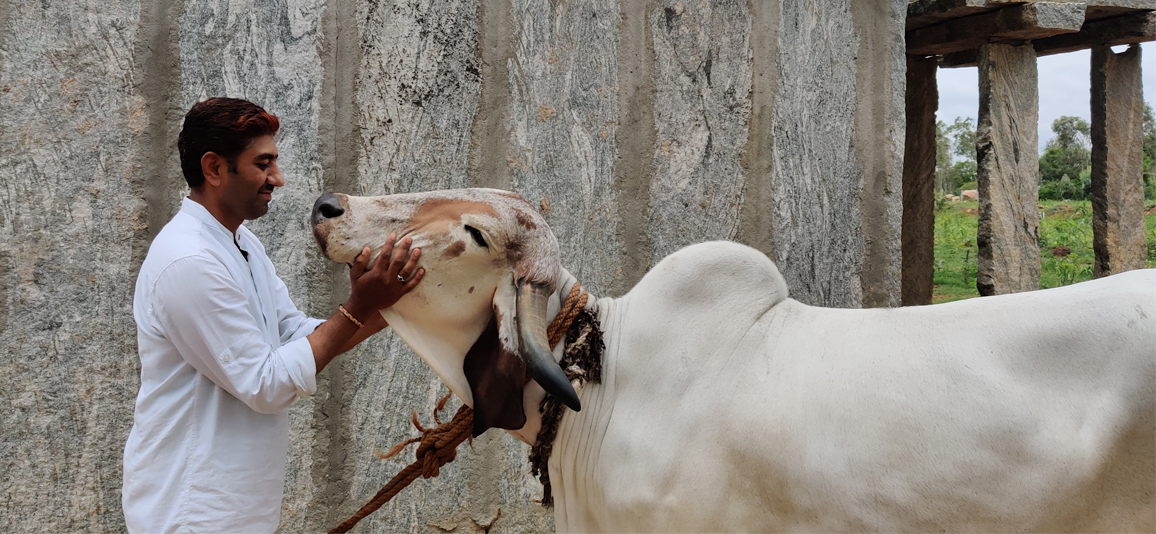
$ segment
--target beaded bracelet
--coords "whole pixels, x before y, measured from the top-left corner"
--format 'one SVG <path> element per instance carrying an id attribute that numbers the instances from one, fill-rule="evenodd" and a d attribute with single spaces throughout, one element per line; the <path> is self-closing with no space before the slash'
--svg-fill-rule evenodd
<path id="1" fill-rule="evenodd" d="M 364 324 L 356 319 L 352 314 L 345 309 L 343 305 L 339 305 L 339 310 L 351 321 L 359 328 L 364 327 Z"/>

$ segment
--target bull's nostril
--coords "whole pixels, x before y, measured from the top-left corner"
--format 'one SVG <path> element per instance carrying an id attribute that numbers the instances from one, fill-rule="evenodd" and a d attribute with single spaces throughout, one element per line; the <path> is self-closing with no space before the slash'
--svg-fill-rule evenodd
<path id="1" fill-rule="evenodd" d="M 340 216 L 345 212 L 340 206 L 326 203 L 319 206 L 319 213 L 326 218 L 332 219 Z"/>
<path id="2" fill-rule="evenodd" d="M 325 193 L 319 197 L 314 206 L 312 216 L 313 224 L 317 224 L 324 220 L 339 217 L 344 214 L 344 210 L 341 206 L 339 199 L 336 195 L 329 193 Z"/>

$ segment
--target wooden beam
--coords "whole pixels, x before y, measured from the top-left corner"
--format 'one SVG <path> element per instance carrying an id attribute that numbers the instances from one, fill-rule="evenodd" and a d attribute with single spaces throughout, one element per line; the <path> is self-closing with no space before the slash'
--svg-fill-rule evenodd
<path id="1" fill-rule="evenodd" d="M 1104 19 L 1086 23 L 1079 33 L 1065 34 L 1032 42 L 1038 57 L 1087 49 L 1097 45 L 1117 46 L 1156 41 L 1156 12 L 1132 14 L 1110 19 Z M 976 50 L 970 50 L 944 55 L 940 62 L 940 68 L 972 67 L 976 65 Z"/>
<path id="2" fill-rule="evenodd" d="M 975 49 L 982 45 L 994 42 L 1021 42 L 1079 31 L 1084 21 L 1086 4 L 1079 2 L 1036 2 L 1006 8 L 991 12 L 959 18 L 924 28 L 907 32 L 907 53 L 913 55 L 940 55 Z"/>

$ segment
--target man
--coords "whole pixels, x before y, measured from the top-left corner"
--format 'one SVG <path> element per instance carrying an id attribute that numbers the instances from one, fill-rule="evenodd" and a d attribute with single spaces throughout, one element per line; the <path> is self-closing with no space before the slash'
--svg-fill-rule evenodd
<path id="1" fill-rule="evenodd" d="M 288 440 L 287 408 L 294 400 L 316 391 L 316 375 L 335 357 L 386 326 L 379 311 L 392 305 L 420 281 L 425 271 L 415 268 L 421 250 L 410 251 L 409 237 L 396 244 L 391 234 L 372 269 L 366 269 L 372 254 L 367 246 L 350 268 L 351 296 L 327 321 L 309 318 L 296 309 L 258 239 L 241 222 L 265 215 L 274 190 L 285 184 L 277 165 L 278 152 L 273 137 L 279 127 L 279 119 L 248 101 L 215 97 L 191 107 L 178 140 L 183 174 L 192 190 L 179 212 L 154 239 L 138 276 L 133 303 L 141 364 L 141 386 L 136 402 L 133 428 L 125 447 L 122 501 L 129 532 L 272 532 L 279 524 Z"/>

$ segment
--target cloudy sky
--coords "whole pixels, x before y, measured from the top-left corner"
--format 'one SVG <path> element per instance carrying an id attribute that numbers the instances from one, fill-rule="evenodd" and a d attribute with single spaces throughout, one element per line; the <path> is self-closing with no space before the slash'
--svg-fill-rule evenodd
<path id="1" fill-rule="evenodd" d="M 1090 50 L 1047 56 L 1038 58 L 1039 92 L 1039 145 L 1041 149 L 1052 136 L 1051 125 L 1053 120 L 1063 115 L 1079 116 L 1090 122 Z M 937 118 L 950 125 L 957 117 L 970 117 L 975 120 L 978 110 L 978 73 L 975 67 L 950 69 L 939 69 L 937 77 L 940 98 Z M 1143 43 L 1142 48 L 1142 71 L 1145 100 L 1156 104 L 1156 43 Z M 1117 52 L 1127 48 L 1118 46 Z"/>

